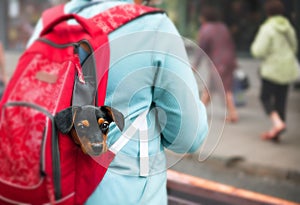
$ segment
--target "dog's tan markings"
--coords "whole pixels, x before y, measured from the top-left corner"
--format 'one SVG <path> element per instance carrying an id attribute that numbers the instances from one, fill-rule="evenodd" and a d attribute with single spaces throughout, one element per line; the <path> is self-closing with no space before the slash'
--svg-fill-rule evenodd
<path id="1" fill-rule="evenodd" d="M 80 126 L 89 127 L 90 125 L 89 121 L 87 120 L 83 120 L 77 124 L 78 128 Z"/>
<path id="2" fill-rule="evenodd" d="M 89 139 L 84 136 L 83 136 L 80 141 L 81 141 L 80 145 L 82 150 L 85 154 L 88 154 L 93 152 L 91 144 L 89 140 Z"/>
<path id="3" fill-rule="evenodd" d="M 103 153 L 107 151 L 108 149 L 106 141 L 107 139 L 107 135 L 104 134 L 103 137 L 103 144 L 102 151 Z"/>
<path id="4" fill-rule="evenodd" d="M 72 122 L 74 123 L 72 124 L 74 124 L 77 112 L 77 109 L 74 109 Z"/>
<path id="5" fill-rule="evenodd" d="M 81 143 L 79 138 L 75 129 L 72 129 L 71 132 L 71 136 L 72 136 L 74 141 L 75 141 L 76 144 L 80 145 Z"/>
<path id="6" fill-rule="evenodd" d="M 74 109 L 72 121 L 72 123 L 69 129 L 70 130 L 71 130 L 74 124 L 77 112 L 77 109 Z"/>
<path id="7" fill-rule="evenodd" d="M 90 125 L 88 120 L 84 120 L 81 122 L 85 127 L 89 127 Z"/>
<path id="8" fill-rule="evenodd" d="M 84 136 L 83 135 L 80 139 L 79 136 L 77 134 L 76 130 L 74 129 L 71 130 L 71 135 L 73 138 L 74 142 L 80 146 L 82 151 L 86 154 L 91 153 L 93 152 L 91 144 L 89 140 Z"/>
<path id="9" fill-rule="evenodd" d="M 103 136 L 102 146 L 103 144 L 102 151 L 102 152 L 106 152 L 108 150 L 106 141 L 107 139 L 107 135 L 103 134 L 102 138 Z M 98 121 L 99 126 L 100 125 L 104 123 L 109 123 L 103 118 L 99 118 Z"/>
<path id="10" fill-rule="evenodd" d="M 105 122 L 105 119 L 103 118 L 99 118 L 98 121 L 98 125 L 100 125 Z"/>

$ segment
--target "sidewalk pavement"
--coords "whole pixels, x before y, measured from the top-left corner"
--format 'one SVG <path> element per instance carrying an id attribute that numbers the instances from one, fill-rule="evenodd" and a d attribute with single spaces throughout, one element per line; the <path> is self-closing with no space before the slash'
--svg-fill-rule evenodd
<path id="1" fill-rule="evenodd" d="M 212 128 L 210 132 L 209 138 L 217 138 L 214 135 L 216 131 L 222 131 L 222 135 L 215 149 L 210 148 L 205 150 L 213 150 L 208 159 L 199 163 L 199 153 L 184 157 L 177 157 L 173 154 L 169 154 L 169 168 L 174 169 L 197 176 L 201 176 L 200 172 L 203 166 L 210 167 L 225 171 L 226 167 L 253 175 L 263 177 L 267 176 L 285 180 L 287 179 L 300 184 L 300 135 L 298 130 L 300 118 L 300 92 L 293 89 L 290 90 L 287 109 L 287 131 L 282 135 L 282 139 L 280 143 L 276 144 L 268 141 L 264 141 L 259 138 L 260 134 L 270 128 L 271 125 L 268 118 L 263 111 L 259 99 L 259 90 L 260 82 L 257 73 L 259 62 L 250 58 L 239 58 L 238 62 L 240 67 L 247 73 L 250 79 L 250 89 L 245 93 L 246 105 L 238 108 L 240 118 L 239 122 L 231 124 L 226 123 L 223 130 L 223 123 L 222 118 L 218 119 L 214 119 Z M 7 72 L 10 77 L 17 63 L 20 53 L 7 52 L 6 56 Z M 224 113 L 224 110 L 215 108 L 217 112 Z M 202 166 L 199 171 L 198 165 Z M 212 179 L 216 176 L 211 176 Z"/>
<path id="2" fill-rule="evenodd" d="M 287 130 L 282 136 L 280 143 L 276 143 L 269 141 L 265 141 L 260 138 L 261 133 L 268 130 L 271 126 L 270 120 L 264 112 L 260 103 L 259 98 L 260 81 L 258 75 L 259 61 L 249 58 L 238 58 L 239 65 L 250 78 L 250 89 L 245 93 L 246 105 L 238 108 L 240 120 L 236 123 L 226 123 L 223 130 L 222 114 L 224 116 L 224 107 L 213 107 L 219 115 L 221 119 L 215 118 L 212 122 L 213 129 L 211 129 L 208 138 L 217 139 L 216 134 L 222 133 L 221 137 L 209 158 L 203 161 L 199 161 L 199 156 L 203 158 L 203 154 L 201 152 L 185 157 L 179 161 L 179 157 L 175 157 L 173 153 L 169 155 L 169 168 L 196 176 L 238 187 L 289 200 L 300 202 L 300 134 L 298 129 L 300 124 L 300 90 L 290 89 L 287 110 Z M 213 145 L 207 146 L 213 149 Z"/>
<path id="3" fill-rule="evenodd" d="M 300 90 L 290 89 L 287 108 L 287 131 L 282 136 L 280 143 L 277 144 L 269 141 L 263 141 L 260 137 L 261 133 L 268 130 L 271 126 L 270 120 L 264 112 L 260 103 L 259 98 L 260 81 L 258 75 L 259 62 L 252 59 L 239 59 L 239 66 L 249 75 L 251 87 L 245 94 L 246 104 L 244 107 L 238 107 L 238 111 L 240 116 L 240 121 L 234 124 L 226 124 L 221 140 L 212 156 L 238 160 L 238 159 L 242 162 L 246 162 L 252 165 L 258 165 L 262 168 L 267 168 L 282 172 L 288 177 L 297 176 L 297 173 L 300 174 L 300 136 L 299 132 L 300 118 L 300 108 L 299 104 L 300 100 Z"/>

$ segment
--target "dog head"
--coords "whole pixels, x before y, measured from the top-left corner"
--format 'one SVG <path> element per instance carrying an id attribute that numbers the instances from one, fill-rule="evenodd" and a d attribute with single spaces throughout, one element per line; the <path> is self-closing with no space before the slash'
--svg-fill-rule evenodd
<path id="1" fill-rule="evenodd" d="M 70 133 L 75 143 L 79 145 L 84 153 L 89 154 L 95 156 L 99 155 L 107 150 L 106 141 L 110 123 L 114 121 L 118 128 L 122 131 L 124 127 L 124 118 L 122 114 L 117 110 L 107 106 L 95 107 L 96 106 L 84 105 L 86 106 L 70 107 L 57 113 L 54 118 L 56 126 L 64 135 Z"/>

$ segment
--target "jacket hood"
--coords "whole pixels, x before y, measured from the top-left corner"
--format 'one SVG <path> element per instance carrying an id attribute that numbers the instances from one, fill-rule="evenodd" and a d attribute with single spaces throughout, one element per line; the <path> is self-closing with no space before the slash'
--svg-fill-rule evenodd
<path id="1" fill-rule="evenodd" d="M 280 15 L 271 17 L 268 18 L 266 23 L 270 25 L 276 30 L 279 32 L 284 33 L 288 31 L 289 29 L 290 31 L 291 26 L 289 20 L 283 16 L 279 16 Z"/>

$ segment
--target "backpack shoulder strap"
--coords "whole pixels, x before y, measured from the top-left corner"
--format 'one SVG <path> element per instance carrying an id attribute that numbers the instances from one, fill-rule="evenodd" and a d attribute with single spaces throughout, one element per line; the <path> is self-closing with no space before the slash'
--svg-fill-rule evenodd
<path id="1" fill-rule="evenodd" d="M 118 5 L 98 14 L 91 18 L 87 19 L 79 16 L 75 14 L 68 14 L 64 13 L 65 4 L 63 4 L 50 8 L 43 12 L 42 16 L 42 20 L 44 29 L 41 33 L 45 33 L 57 24 L 68 19 L 75 18 L 79 24 L 81 24 L 92 36 L 96 34 L 108 34 L 113 31 L 125 24 L 139 17 L 149 14 L 160 13 L 164 13 L 164 11 L 156 8 L 139 5 L 134 4 Z"/>
<path id="2" fill-rule="evenodd" d="M 127 23 L 133 20 L 146 15 L 148 14 L 165 13 L 163 10 L 151 7 L 144 6 L 135 4 L 128 4 L 124 5 L 121 5 L 113 7 L 95 16 L 91 19 L 95 24 L 96 28 L 102 30 L 102 32 L 108 34 L 113 31 L 117 29 Z"/>

